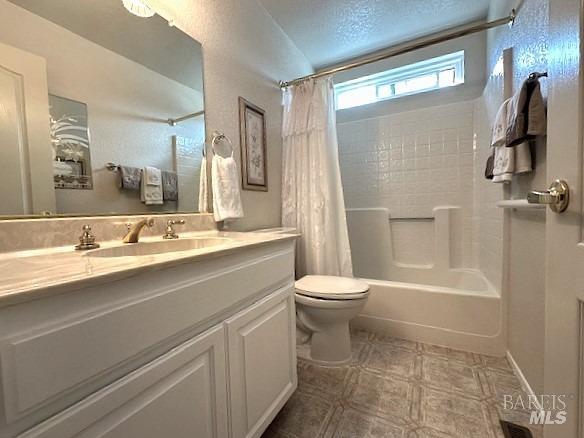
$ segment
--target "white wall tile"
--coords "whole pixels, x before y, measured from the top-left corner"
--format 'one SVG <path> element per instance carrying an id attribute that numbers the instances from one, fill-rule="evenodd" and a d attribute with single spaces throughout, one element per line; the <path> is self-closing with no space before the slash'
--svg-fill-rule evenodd
<path id="1" fill-rule="evenodd" d="M 440 205 L 460 206 L 463 210 L 462 246 L 463 250 L 462 264 L 467 267 L 476 266 L 477 257 L 473 256 L 473 248 L 479 247 L 473 239 L 474 198 L 474 110 L 475 104 L 473 100 L 421 109 L 376 118 L 339 124 L 338 129 L 341 168 L 347 208 L 370 207 L 387 207 L 392 217 L 431 217 L 433 208 Z M 403 259 L 410 262 L 429 263 L 433 257 L 425 231 L 421 228 L 425 223 L 417 221 L 407 228 L 407 233 L 399 233 L 403 238 L 395 250 L 404 254 L 396 254 L 396 259 Z M 418 252 L 406 251 L 406 240 Z M 377 154 L 370 154 L 370 150 L 378 150 Z M 417 227 L 419 232 L 410 232 Z"/>

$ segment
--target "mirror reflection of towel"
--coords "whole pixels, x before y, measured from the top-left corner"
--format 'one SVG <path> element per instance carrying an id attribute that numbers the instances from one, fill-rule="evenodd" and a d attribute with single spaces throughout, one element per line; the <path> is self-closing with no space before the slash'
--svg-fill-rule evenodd
<path id="1" fill-rule="evenodd" d="M 119 182 L 119 188 L 125 190 L 136 191 L 140 190 L 141 176 L 142 170 L 138 168 L 127 166 L 118 166 Z"/>
<path id="2" fill-rule="evenodd" d="M 149 166 L 145 166 L 142 172 L 141 187 L 141 200 L 147 205 L 162 205 L 163 203 L 162 178 L 160 169 Z"/>
<path id="3" fill-rule="evenodd" d="M 162 177 L 163 201 L 178 201 L 178 177 L 176 172 L 163 170 L 162 173 Z"/>

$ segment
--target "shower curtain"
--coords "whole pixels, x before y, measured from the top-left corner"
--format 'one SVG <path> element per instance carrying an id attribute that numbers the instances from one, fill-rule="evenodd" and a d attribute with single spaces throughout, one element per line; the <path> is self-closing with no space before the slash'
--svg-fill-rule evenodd
<path id="1" fill-rule="evenodd" d="M 310 274 L 347 276 L 352 278 L 352 265 L 339 164 L 332 77 L 307 81 L 297 86 L 288 87 L 284 92 L 283 141 L 282 225 L 286 227 L 294 227 L 301 235 L 297 245 L 296 266 L 298 277 Z"/>

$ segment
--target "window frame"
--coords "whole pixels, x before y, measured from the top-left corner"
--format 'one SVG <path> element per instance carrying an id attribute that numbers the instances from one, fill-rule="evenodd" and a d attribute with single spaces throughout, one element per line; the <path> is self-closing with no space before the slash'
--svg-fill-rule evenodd
<path id="1" fill-rule="evenodd" d="M 394 68 L 378 73 L 358 78 L 340 83 L 334 85 L 335 99 L 335 110 L 347 109 L 387 100 L 399 98 L 464 84 L 465 80 L 465 50 L 459 51 Z M 339 108 L 339 98 L 340 94 L 371 86 L 375 86 L 375 100 L 365 103 Z M 395 94 L 395 86 L 397 83 L 427 76 L 432 74 L 436 74 L 436 85 L 431 87 Z M 440 72 L 444 71 L 454 69 L 454 78 L 452 84 L 444 85 L 440 86 Z M 391 95 L 384 97 L 379 97 L 379 91 L 380 87 L 389 85 L 394 87 Z"/>

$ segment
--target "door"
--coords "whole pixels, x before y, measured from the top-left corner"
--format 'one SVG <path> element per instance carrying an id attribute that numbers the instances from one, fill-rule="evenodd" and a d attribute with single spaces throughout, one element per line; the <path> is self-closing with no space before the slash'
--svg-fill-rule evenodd
<path id="1" fill-rule="evenodd" d="M 290 285 L 236 315 L 227 321 L 229 352 L 230 398 L 233 438 L 258 438 L 263 432 L 295 390 L 297 385 L 296 362 L 296 343 L 295 312 L 293 286 Z"/>
<path id="2" fill-rule="evenodd" d="M 173 438 L 228 438 L 228 428 L 225 333 L 222 325 L 204 333 L 172 350 L 166 354 L 88 397 L 77 404 L 22 434 L 18 438 Z"/>
<path id="3" fill-rule="evenodd" d="M 582 107 L 582 97 L 583 91 L 580 74 L 581 58 L 581 19 L 582 13 L 580 0 L 553 1 L 549 2 L 550 12 L 549 70 L 550 85 L 548 107 L 547 174 L 550 180 L 565 179 L 570 189 L 570 204 L 564 213 L 555 213 L 548 207 L 546 222 L 546 315 L 544 390 L 545 395 L 565 396 L 567 404 L 565 424 L 549 424 L 545 426 L 545 438 L 574 438 L 584 436 L 583 422 L 581 398 L 583 394 L 580 378 L 582 367 L 583 340 L 581 336 L 584 295 L 584 229 L 582 203 L 583 187 L 582 130 L 584 113 Z M 551 407 L 549 398 L 544 404 L 544 409 Z"/>
<path id="4" fill-rule="evenodd" d="M 43 212 L 55 212 L 56 208 L 53 178 L 52 157 L 49 128 L 49 111 L 46 67 L 44 59 L 13 47 L 0 43 L 0 163 L 2 167 L 0 174 L 0 215 L 18 215 L 39 214 Z"/>

